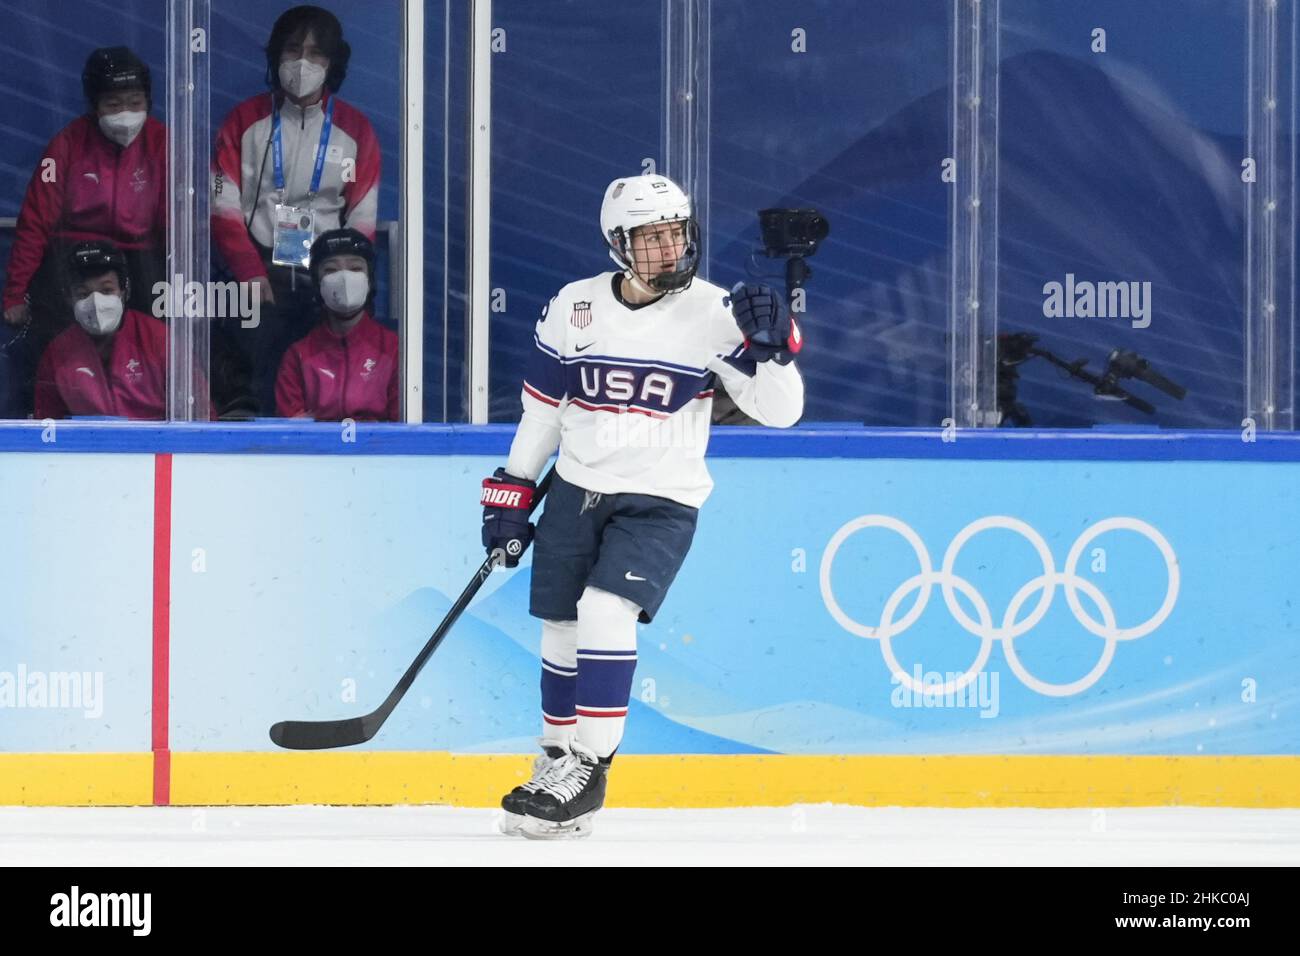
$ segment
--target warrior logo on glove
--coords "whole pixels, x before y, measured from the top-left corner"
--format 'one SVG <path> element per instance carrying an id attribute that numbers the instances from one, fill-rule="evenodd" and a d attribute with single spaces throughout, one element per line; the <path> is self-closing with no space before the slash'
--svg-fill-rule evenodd
<path id="1" fill-rule="evenodd" d="M 492 476 L 483 480 L 481 502 L 484 508 L 482 532 L 482 541 L 489 553 L 499 550 L 504 554 L 504 565 L 509 568 L 516 567 L 521 556 L 533 539 L 534 527 L 528 520 L 536 486 L 534 481 L 509 475 L 504 468 L 498 468 Z"/>

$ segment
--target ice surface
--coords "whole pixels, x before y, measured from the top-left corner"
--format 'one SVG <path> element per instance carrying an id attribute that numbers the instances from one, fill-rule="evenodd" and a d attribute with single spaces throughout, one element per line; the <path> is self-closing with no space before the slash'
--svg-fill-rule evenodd
<path id="1" fill-rule="evenodd" d="M 681 865 L 849 864 L 900 865 L 1026 864 L 1049 865 L 1207 865 L 1300 864 L 1300 811 L 1214 808 L 993 809 L 870 808 L 810 804 L 784 808 L 605 810 L 598 816 L 594 836 L 584 841 L 539 843 L 497 834 L 494 810 L 428 807 L 0 808 L 0 865 L 518 865 L 522 864 Z"/>

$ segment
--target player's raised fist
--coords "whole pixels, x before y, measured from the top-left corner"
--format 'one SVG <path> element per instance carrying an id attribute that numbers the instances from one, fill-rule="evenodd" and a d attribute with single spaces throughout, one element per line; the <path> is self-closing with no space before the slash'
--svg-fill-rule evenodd
<path id="1" fill-rule="evenodd" d="M 504 468 L 498 468 L 492 476 L 483 480 L 481 499 L 483 509 L 482 541 L 489 555 L 499 549 L 504 553 L 504 567 L 514 568 L 532 541 L 534 528 L 529 521 L 529 514 L 536 486 L 534 481 L 509 475 Z"/>
<path id="2" fill-rule="evenodd" d="M 801 335 L 780 293 L 767 285 L 738 283 L 731 291 L 732 313 L 745 339 L 746 356 L 759 362 L 773 360 L 782 365 L 788 364 L 802 347 Z"/>

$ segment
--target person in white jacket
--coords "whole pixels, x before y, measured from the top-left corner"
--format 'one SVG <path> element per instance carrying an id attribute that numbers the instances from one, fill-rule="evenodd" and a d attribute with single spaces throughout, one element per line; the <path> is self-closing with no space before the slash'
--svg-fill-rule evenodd
<path id="1" fill-rule="evenodd" d="M 600 215 L 603 236 L 619 269 L 566 285 L 550 300 L 535 328 L 535 347 L 522 388 L 523 415 L 506 464 L 483 482 L 483 544 L 513 568 L 535 535 L 528 517 L 538 476 L 558 446 L 556 472 L 536 532 L 529 613 L 541 619 L 542 751 L 531 779 L 503 798 L 504 831 L 537 838 L 585 836 L 604 798 L 607 770 L 622 738 L 636 661 L 636 626 L 652 620 L 690 548 L 698 511 L 713 487 L 705 462 L 714 389 L 721 385 L 740 409 L 763 425 L 790 427 L 803 411 L 803 382 L 794 362 L 802 337 L 779 293 L 763 285 L 739 285 L 730 292 L 696 277 L 700 244 L 690 198 L 666 176 L 648 175 L 619 178 L 607 188 Z"/>

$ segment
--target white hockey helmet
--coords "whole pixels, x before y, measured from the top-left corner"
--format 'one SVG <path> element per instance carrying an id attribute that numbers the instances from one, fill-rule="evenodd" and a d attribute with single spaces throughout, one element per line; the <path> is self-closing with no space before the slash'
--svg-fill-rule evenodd
<path id="1" fill-rule="evenodd" d="M 667 177 L 655 174 L 624 177 L 612 181 L 605 192 L 600 215 L 601 230 L 609 247 L 610 256 L 626 274 L 637 279 L 654 291 L 665 293 L 680 292 L 689 286 L 699 266 L 700 248 L 698 225 L 694 219 L 691 200 L 684 190 Z M 631 254 L 631 232 L 638 227 L 664 222 L 685 222 L 686 246 L 684 253 L 677 259 L 674 270 L 647 277 L 638 275 L 633 266 Z"/>

